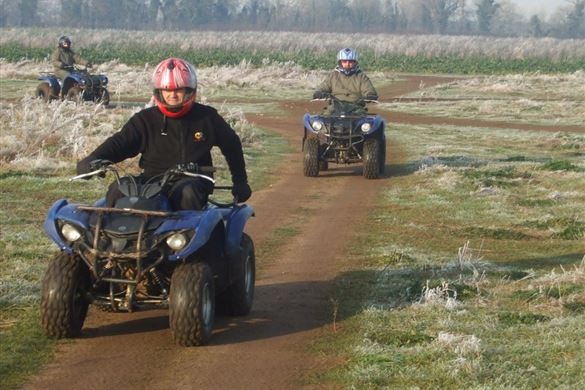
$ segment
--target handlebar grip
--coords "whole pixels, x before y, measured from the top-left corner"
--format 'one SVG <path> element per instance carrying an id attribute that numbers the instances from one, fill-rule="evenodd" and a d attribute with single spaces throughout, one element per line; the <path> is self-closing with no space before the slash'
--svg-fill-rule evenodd
<path id="1" fill-rule="evenodd" d="M 208 174 L 210 173 L 214 173 L 216 170 L 217 169 L 211 166 L 199 166 L 198 169 L 199 173 Z"/>

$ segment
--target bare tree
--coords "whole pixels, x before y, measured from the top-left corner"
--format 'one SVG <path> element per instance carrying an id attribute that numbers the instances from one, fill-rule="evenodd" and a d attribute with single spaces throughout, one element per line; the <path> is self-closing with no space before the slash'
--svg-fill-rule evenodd
<path id="1" fill-rule="evenodd" d="M 491 35 L 502 36 L 520 36 L 526 33 L 526 20 L 518 11 L 516 4 L 511 0 L 500 0 L 498 8 L 491 22 Z"/>
<path id="2" fill-rule="evenodd" d="M 540 19 L 537 15 L 534 15 L 530 18 L 529 23 L 529 35 L 533 37 L 540 37 L 544 36 L 544 33 L 542 23 Z"/>
<path id="3" fill-rule="evenodd" d="M 566 37 L 577 38 L 581 38 L 585 37 L 585 0 L 573 0 L 569 1 L 571 6 L 566 17 Z"/>
<path id="4" fill-rule="evenodd" d="M 478 0 L 476 3 L 477 7 L 477 11 L 478 29 L 480 34 L 490 35 L 492 24 L 493 19 L 497 11 L 500 6 L 495 0 Z"/>
<path id="5" fill-rule="evenodd" d="M 423 4 L 427 9 L 434 27 L 434 32 L 441 34 L 445 33 L 448 26 L 449 20 L 461 6 L 463 2 L 460 0 L 426 0 Z"/>

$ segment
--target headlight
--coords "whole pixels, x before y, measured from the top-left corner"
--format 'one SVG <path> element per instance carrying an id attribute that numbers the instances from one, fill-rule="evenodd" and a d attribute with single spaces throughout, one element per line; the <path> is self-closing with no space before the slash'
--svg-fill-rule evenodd
<path id="1" fill-rule="evenodd" d="M 366 122 L 361 125 L 361 131 L 365 133 L 369 132 L 371 129 L 371 124 L 367 122 Z"/>
<path id="2" fill-rule="evenodd" d="M 73 242 L 77 240 L 81 237 L 81 234 L 77 228 L 70 224 L 66 223 L 61 228 L 61 233 L 64 238 L 69 242 Z"/>
<path id="3" fill-rule="evenodd" d="M 316 120 L 312 122 L 311 125 L 314 130 L 318 132 L 322 130 L 323 128 L 323 122 Z"/>
<path id="4" fill-rule="evenodd" d="M 185 234 L 183 233 L 175 233 L 166 238 L 166 243 L 172 250 L 176 251 L 179 251 L 184 248 L 187 243 L 187 238 Z"/>
<path id="5" fill-rule="evenodd" d="M 106 76 L 100 75 L 99 78 L 100 76 L 100 80 L 103 85 L 106 85 L 108 82 L 108 78 Z"/>
<path id="6" fill-rule="evenodd" d="M 79 82 L 79 84 L 83 86 L 86 85 L 87 81 L 85 80 L 87 79 L 81 78 Z"/>

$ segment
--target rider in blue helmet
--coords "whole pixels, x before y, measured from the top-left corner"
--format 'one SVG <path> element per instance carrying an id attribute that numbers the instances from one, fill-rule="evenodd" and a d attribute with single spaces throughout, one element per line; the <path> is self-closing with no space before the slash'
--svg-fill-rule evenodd
<path id="1" fill-rule="evenodd" d="M 368 76 L 359 68 L 358 53 L 354 48 L 344 48 L 337 53 L 337 65 L 333 72 L 328 75 L 318 87 L 313 96 L 314 99 L 321 99 L 332 95 L 336 98 L 342 101 L 353 102 L 363 102 L 363 100 L 377 100 L 378 96 L 377 92 Z"/>

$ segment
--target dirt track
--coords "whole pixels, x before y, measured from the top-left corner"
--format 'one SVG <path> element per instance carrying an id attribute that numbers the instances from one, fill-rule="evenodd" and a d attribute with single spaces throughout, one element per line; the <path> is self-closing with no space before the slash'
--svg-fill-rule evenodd
<path id="1" fill-rule="evenodd" d="M 270 128 L 288 140 L 294 148 L 294 153 L 285 156 L 276 181 L 269 188 L 255 192 L 250 202 L 257 212 L 247 228 L 258 249 L 276 227 L 304 218 L 303 229 L 275 254 L 268 254 L 257 260 L 264 265 L 258 276 L 255 304 L 251 314 L 241 319 L 217 318 L 211 345 L 197 348 L 181 348 L 172 344 L 166 311 L 151 311 L 129 314 L 112 314 L 91 310 L 81 339 L 62 344 L 55 362 L 49 365 L 24 388 L 31 389 L 284 389 L 306 386 L 305 377 L 312 368 L 327 364 L 306 351 L 307 344 L 322 332 L 331 332 L 331 309 L 329 290 L 335 277 L 342 269 L 344 247 L 371 206 L 377 192 L 389 178 L 370 181 L 362 178 L 360 165 L 344 168 L 333 167 L 318 178 L 303 178 L 300 145 L 302 129 L 301 119 L 304 112 L 317 110 L 321 107 L 314 102 L 286 103 L 286 116 L 275 118 L 256 116 L 248 118 L 264 128 Z M 381 101 L 417 89 L 423 80 L 425 86 L 451 80 L 421 76 L 410 78 L 381 91 Z M 389 143 L 387 163 L 400 164 L 402 153 Z"/>

